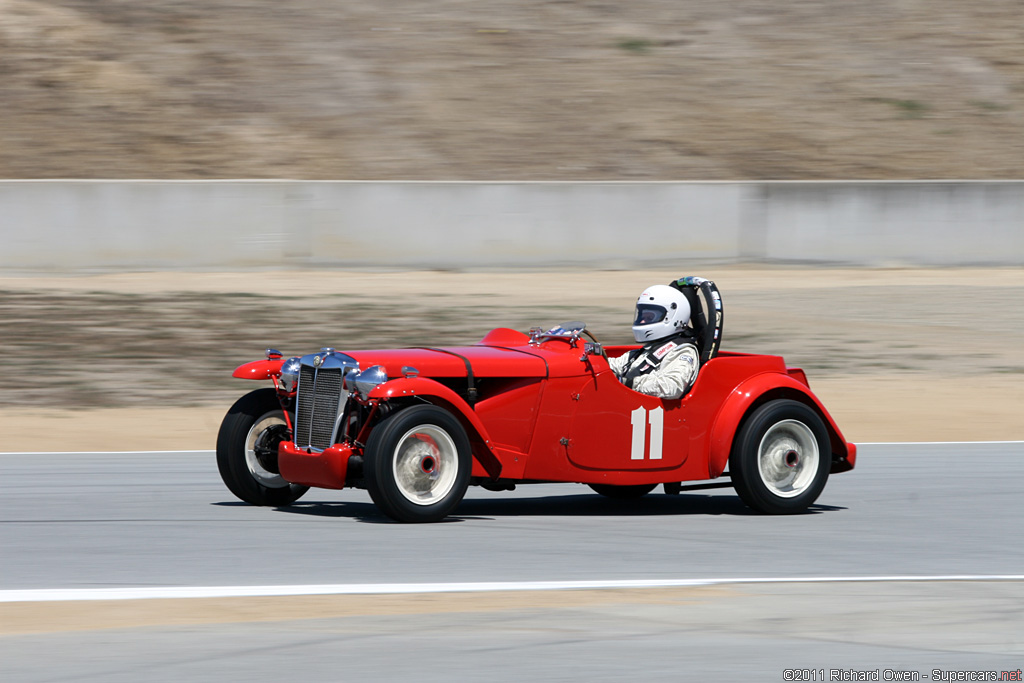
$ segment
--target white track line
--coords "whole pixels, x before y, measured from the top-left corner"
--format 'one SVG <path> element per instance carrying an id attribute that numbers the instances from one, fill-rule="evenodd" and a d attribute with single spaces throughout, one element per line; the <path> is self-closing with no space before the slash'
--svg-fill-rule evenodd
<path id="1" fill-rule="evenodd" d="M 920 446 L 943 445 L 963 445 L 967 446 L 976 445 L 1023 445 L 1024 441 L 1011 440 L 1009 441 L 1000 441 L 923 441 L 901 442 L 858 442 L 854 445 L 861 446 Z"/>
<path id="2" fill-rule="evenodd" d="M 1024 581 L 1024 575 L 939 575 L 933 576 L 796 577 L 623 580 L 601 580 L 439 583 L 347 584 L 181 587 L 132 587 L 85 589 L 48 589 L 0 590 L 0 603 L 27 602 L 117 600 L 258 597 L 329 595 L 380 595 L 446 593 L 478 593 L 520 591 L 595 590 L 672 588 L 746 584 L 810 583 L 946 582 L 991 581 Z"/>
<path id="3" fill-rule="evenodd" d="M 24 451 L 0 452 L 0 456 L 18 455 L 39 456 L 44 456 L 65 455 L 69 456 L 90 455 L 110 455 L 114 456 L 131 455 L 172 454 L 211 454 L 215 452 L 213 449 L 202 449 L 200 450 L 149 450 L 127 451 Z"/>
<path id="4" fill-rule="evenodd" d="M 210 454 L 216 452 L 212 449 L 199 449 L 197 450 L 149 450 L 127 451 L 93 451 L 83 452 L 61 451 L 22 451 L 0 452 L 0 456 L 20 455 L 41 456 L 68 455 L 136 455 L 165 454 Z M 1024 445 L 1024 440 L 997 441 L 940 441 L 928 442 L 924 441 L 906 442 L 856 442 L 857 446 L 934 446 L 951 445 L 976 446 L 995 445 Z"/>

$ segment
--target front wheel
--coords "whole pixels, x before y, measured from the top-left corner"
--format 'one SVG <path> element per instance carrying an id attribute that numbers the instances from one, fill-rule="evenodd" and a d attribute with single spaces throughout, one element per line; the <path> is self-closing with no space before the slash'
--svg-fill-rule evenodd
<path id="1" fill-rule="evenodd" d="M 222 479 L 230 491 L 240 499 L 254 505 L 268 506 L 287 505 L 301 497 L 309 488 L 287 482 L 280 474 L 277 464 L 278 445 L 291 437 L 275 390 L 266 388 L 257 390 L 243 396 L 230 408 L 221 425 L 217 441 L 217 464 Z"/>
<path id="2" fill-rule="evenodd" d="M 385 419 L 372 430 L 365 449 L 365 476 L 367 488 L 375 504 L 386 515 L 400 522 L 432 522 L 441 520 L 453 511 L 467 491 L 472 469 L 472 456 L 468 436 L 458 420 L 448 411 L 434 405 L 420 405 L 401 410 Z"/>
<path id="3" fill-rule="evenodd" d="M 773 400 L 759 407 L 745 420 L 735 440 L 729 462 L 733 484 L 740 498 L 752 509 L 766 514 L 790 514 L 802 512 L 815 502 L 825 486 L 831 466 L 831 452 L 826 427 L 817 413 L 805 404 L 791 400 Z"/>

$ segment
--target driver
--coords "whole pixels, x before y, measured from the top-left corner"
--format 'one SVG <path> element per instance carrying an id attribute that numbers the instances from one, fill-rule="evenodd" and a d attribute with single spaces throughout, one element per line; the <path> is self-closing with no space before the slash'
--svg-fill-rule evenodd
<path id="1" fill-rule="evenodd" d="M 635 391 L 667 399 L 677 399 L 689 392 L 698 373 L 699 357 L 692 330 L 686 326 L 691 314 L 689 302 L 683 294 L 671 286 L 658 284 L 649 287 L 639 296 L 636 306 L 636 317 L 632 328 L 636 342 L 644 344 L 641 348 L 608 360 L 611 368 L 622 383 Z"/>

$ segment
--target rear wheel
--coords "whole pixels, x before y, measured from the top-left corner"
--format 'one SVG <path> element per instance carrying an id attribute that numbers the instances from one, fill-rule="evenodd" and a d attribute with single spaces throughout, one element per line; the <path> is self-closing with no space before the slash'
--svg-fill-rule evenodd
<path id="1" fill-rule="evenodd" d="M 217 461 L 220 474 L 228 489 L 240 499 L 254 505 L 286 505 L 295 501 L 307 491 L 308 487 L 292 484 L 281 477 L 277 464 L 277 450 L 280 443 L 291 438 L 275 390 L 267 388 L 250 392 L 236 401 L 223 420 L 217 439 Z"/>
<path id="2" fill-rule="evenodd" d="M 452 512 L 464 496 L 469 484 L 472 467 L 472 456 L 468 437 L 458 420 L 448 411 L 433 405 L 420 405 L 401 410 L 385 419 L 372 430 L 365 449 L 365 468 L 366 486 L 374 502 L 384 514 L 400 522 L 438 522 Z"/>
<path id="3" fill-rule="evenodd" d="M 620 485 L 598 484 L 589 484 L 588 486 L 597 493 L 608 498 L 621 499 L 633 499 L 642 497 L 652 491 L 656 486 L 656 484 L 644 485 Z"/>
<path id="4" fill-rule="evenodd" d="M 737 435 L 729 461 L 733 484 L 740 498 L 752 509 L 766 514 L 791 514 L 804 511 L 815 502 L 826 484 L 831 464 L 829 440 L 825 425 L 817 413 L 805 404 L 790 400 L 773 400 L 759 407 L 747 418 Z"/>

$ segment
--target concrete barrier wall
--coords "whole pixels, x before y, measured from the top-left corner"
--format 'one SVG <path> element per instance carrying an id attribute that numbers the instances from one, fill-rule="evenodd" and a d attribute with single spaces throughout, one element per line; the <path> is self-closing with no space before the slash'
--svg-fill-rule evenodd
<path id="1" fill-rule="evenodd" d="M 1024 264 L 1024 182 L 943 182 L 853 183 L 831 182 L 827 183 L 767 183 L 759 186 L 762 226 L 753 226 L 748 234 L 764 237 L 762 251 L 754 255 L 770 260 L 787 259 L 865 264 L 903 263 L 949 265 L 989 264 Z"/>
<path id="2" fill-rule="evenodd" d="M 371 266 L 432 267 L 589 265 L 628 266 L 685 261 L 789 261 L 861 264 L 1024 264 L 1024 182 L 893 182 L 521 183 L 233 181 L 0 181 L 0 268 L 9 271 Z"/>

